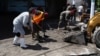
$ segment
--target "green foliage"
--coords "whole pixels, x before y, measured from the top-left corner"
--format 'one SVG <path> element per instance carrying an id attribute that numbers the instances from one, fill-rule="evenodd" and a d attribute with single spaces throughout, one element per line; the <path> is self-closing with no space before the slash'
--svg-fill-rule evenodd
<path id="1" fill-rule="evenodd" d="M 100 0 L 98 0 L 96 1 L 97 7 L 97 11 L 100 12 Z"/>
<path id="2" fill-rule="evenodd" d="M 97 11 L 100 12 L 100 8 L 97 8 Z"/>

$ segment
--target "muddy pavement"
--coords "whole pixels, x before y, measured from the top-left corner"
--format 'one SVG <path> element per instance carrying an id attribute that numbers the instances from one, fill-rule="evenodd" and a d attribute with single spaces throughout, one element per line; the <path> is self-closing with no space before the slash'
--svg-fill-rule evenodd
<path id="1" fill-rule="evenodd" d="M 39 43 L 36 41 L 32 40 L 32 35 L 30 34 L 25 35 L 26 44 L 30 47 L 27 49 L 22 49 L 18 46 L 14 46 L 12 43 L 13 39 L 12 32 L 12 24 L 10 21 L 11 26 L 10 24 L 11 27 L 10 27 L 6 29 L 5 27 L 5 30 L 2 26 L 2 30 L 3 29 L 0 34 L 3 36 L 0 36 L 1 40 L 0 41 L 0 56 L 69 56 L 73 55 L 78 56 L 78 55 L 83 56 L 100 56 L 99 52 L 100 53 L 97 49 L 96 50 L 95 44 L 93 44 L 89 43 L 87 46 L 83 44 L 85 43 L 84 38 L 80 31 L 78 30 L 80 29 L 76 30 L 70 30 L 70 28 L 68 32 L 68 30 L 63 30 L 63 28 L 62 28 L 59 30 L 56 29 L 57 25 L 58 22 L 56 20 L 56 22 L 53 20 L 52 19 L 51 23 L 47 24 L 48 25 L 47 27 L 48 29 L 46 31 L 46 36 L 47 34 L 48 38 L 47 37 L 44 43 Z M 71 26 L 72 29 L 75 29 L 75 26 Z M 41 31 L 41 36 L 43 36 L 43 34 Z M 6 19 L 2 20 L 2 23 L 4 23 L 3 21 Z M 7 21 L 7 24 L 9 24 L 9 21 Z M 11 32 L 7 32 L 8 29 Z M 14 18 L 11 18 L 11 22 L 12 20 Z M 56 23 L 52 23 L 53 21 Z"/>
<path id="2" fill-rule="evenodd" d="M 99 52 L 96 48 L 94 44 L 89 43 L 86 47 L 86 45 L 84 45 L 84 40 L 82 40 L 83 39 L 85 39 L 79 35 L 80 36 L 76 36 L 78 34 L 80 34 L 80 31 L 71 31 L 60 29 L 61 30 L 54 29 L 50 29 L 52 30 L 46 30 L 46 34 L 48 37 L 44 43 L 39 43 L 36 41 L 32 40 L 32 38 L 31 34 L 25 35 L 26 42 L 29 47 L 28 49 L 22 49 L 18 46 L 16 46 L 12 45 L 13 38 L 3 39 L 5 40 L 0 40 L 0 56 L 68 56 L 73 55 L 78 56 L 78 55 L 82 56 L 80 55 L 87 56 L 99 56 Z M 77 37 L 70 39 L 72 42 L 72 43 L 67 42 L 63 41 L 70 36 L 73 35 L 74 35 Z M 41 33 L 41 37 L 43 35 L 42 31 Z M 81 41 L 80 40 L 81 38 Z"/>

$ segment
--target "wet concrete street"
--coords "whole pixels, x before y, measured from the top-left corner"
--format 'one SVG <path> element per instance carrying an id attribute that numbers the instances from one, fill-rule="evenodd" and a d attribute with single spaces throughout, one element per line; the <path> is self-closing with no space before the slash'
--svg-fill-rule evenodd
<path id="1" fill-rule="evenodd" d="M 12 45 L 13 38 L 3 39 L 5 40 L 0 40 L 0 56 L 70 56 L 72 55 L 79 56 L 77 55 L 82 56 L 98 56 L 100 55 L 98 50 L 96 49 L 95 44 L 88 43 L 90 44 L 86 45 L 88 46 L 84 45 L 84 38 L 79 36 L 78 38 L 78 36 L 70 40 L 72 40 L 72 43 L 66 42 L 64 42 L 64 39 L 71 35 L 74 35 L 80 33 L 80 31 L 69 31 L 61 29 L 61 30 L 54 29 L 52 30 L 46 30 L 46 34 L 48 37 L 44 43 L 38 43 L 37 41 L 33 41 L 32 38 L 31 34 L 29 34 L 25 36 L 26 42 L 29 47 L 28 49 L 22 49 L 18 46 L 16 46 Z M 41 35 L 42 37 L 42 33 L 41 31 Z"/>
<path id="2" fill-rule="evenodd" d="M 32 40 L 32 35 L 30 34 L 25 35 L 26 42 L 29 47 L 28 49 L 22 49 L 18 46 L 14 46 L 12 43 L 13 39 L 13 37 L 12 33 L 10 32 L 11 33 L 4 31 L 5 32 L 1 33 L 2 37 L 1 35 L 0 38 L 4 38 L 5 39 L 1 39 L 0 42 L 0 56 L 74 56 L 72 55 L 77 56 L 100 56 L 100 51 L 98 51 L 98 50 L 95 45 L 95 44 L 88 43 L 88 45 L 84 45 L 85 41 L 84 42 L 84 38 L 79 29 L 77 30 L 73 30 L 71 31 L 65 30 L 62 28 L 59 29 L 61 30 L 58 30 L 55 28 L 52 27 L 56 27 L 57 23 L 56 21 L 53 21 L 49 23 L 49 24 L 51 28 L 52 29 L 48 29 L 46 30 L 46 34 L 48 37 L 44 43 L 39 43 L 36 41 Z M 73 29 L 77 27 L 75 26 L 69 26 Z M 41 33 L 41 37 L 43 35 L 42 31 Z M 8 34 L 12 35 L 12 36 L 6 35 Z M 64 41 L 66 40 L 69 42 Z M 77 21 L 79 21 L 78 18 Z M 72 36 L 74 37 L 69 37 Z M 53 22 L 55 23 L 52 23 Z"/>

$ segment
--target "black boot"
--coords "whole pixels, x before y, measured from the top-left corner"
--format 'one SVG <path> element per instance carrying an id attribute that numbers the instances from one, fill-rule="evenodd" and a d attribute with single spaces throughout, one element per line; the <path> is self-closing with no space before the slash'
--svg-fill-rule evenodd
<path id="1" fill-rule="evenodd" d="M 44 42 L 42 36 L 38 36 L 37 39 L 39 43 L 43 43 Z"/>

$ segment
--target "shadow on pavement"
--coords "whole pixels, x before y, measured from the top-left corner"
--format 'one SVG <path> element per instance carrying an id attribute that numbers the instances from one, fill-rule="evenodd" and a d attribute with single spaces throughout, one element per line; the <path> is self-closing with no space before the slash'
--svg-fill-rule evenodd
<path id="1" fill-rule="evenodd" d="M 50 48 L 44 47 L 43 47 L 39 44 L 35 44 L 37 45 L 26 45 L 29 47 L 26 49 L 38 50 L 48 50 Z"/>
<path id="2" fill-rule="evenodd" d="M 45 42 L 45 43 L 50 42 L 56 42 L 58 41 L 50 38 L 44 38 Z"/>
<path id="3" fill-rule="evenodd" d="M 41 39 L 45 41 L 42 43 L 52 42 L 56 42 L 58 41 L 51 38 L 48 38 L 50 37 L 46 35 Z"/>

